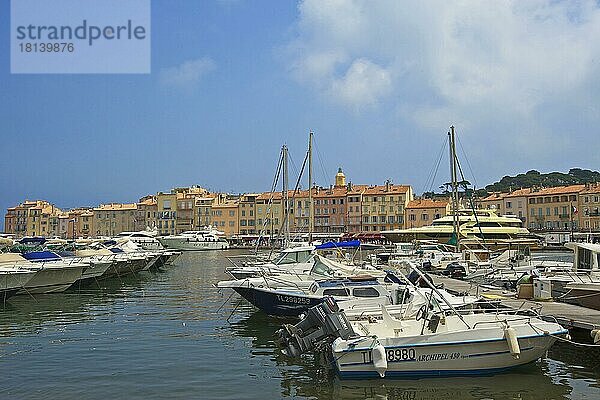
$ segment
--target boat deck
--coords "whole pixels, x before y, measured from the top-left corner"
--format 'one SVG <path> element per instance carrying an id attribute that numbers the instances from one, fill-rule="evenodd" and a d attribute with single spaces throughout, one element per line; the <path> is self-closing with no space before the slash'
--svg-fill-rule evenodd
<path id="1" fill-rule="evenodd" d="M 489 289 L 473 283 L 436 275 L 430 275 L 436 285 L 443 284 L 445 289 L 452 293 L 456 293 L 474 295 L 480 295 L 488 299 L 498 301 L 502 306 L 513 310 L 524 309 L 536 309 L 542 317 L 554 318 L 562 325 L 567 328 L 577 328 L 589 331 L 593 329 L 600 329 L 600 310 L 596 310 L 575 305 L 565 303 L 550 301 L 541 301 L 517 299 L 515 292 L 498 289 Z"/>

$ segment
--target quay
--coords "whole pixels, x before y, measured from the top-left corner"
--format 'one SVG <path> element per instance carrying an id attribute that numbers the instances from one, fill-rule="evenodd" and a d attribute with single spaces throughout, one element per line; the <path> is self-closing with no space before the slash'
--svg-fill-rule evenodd
<path id="1" fill-rule="evenodd" d="M 540 301 L 525 299 L 518 299 L 515 292 L 504 290 L 500 288 L 496 289 L 481 286 L 475 283 L 464 281 L 437 275 L 431 275 L 434 284 L 437 285 L 443 284 L 444 289 L 454 294 L 459 294 L 478 295 L 490 300 L 498 301 L 501 307 L 513 310 L 528 309 L 535 309 L 543 319 L 556 319 L 557 322 L 568 329 L 576 328 L 581 330 L 590 331 L 594 329 L 600 329 L 600 310 L 596 310 L 566 303 L 551 301 Z"/>

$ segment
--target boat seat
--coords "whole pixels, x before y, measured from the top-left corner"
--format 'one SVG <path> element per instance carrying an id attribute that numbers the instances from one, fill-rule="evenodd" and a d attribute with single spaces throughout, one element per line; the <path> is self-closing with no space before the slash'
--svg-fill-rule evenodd
<path id="1" fill-rule="evenodd" d="M 387 309 L 384 305 L 380 305 L 382 313 L 383 325 L 388 329 L 393 330 L 396 336 L 398 336 L 398 333 L 403 331 L 403 325 L 401 320 L 395 318 L 390 315 Z"/>

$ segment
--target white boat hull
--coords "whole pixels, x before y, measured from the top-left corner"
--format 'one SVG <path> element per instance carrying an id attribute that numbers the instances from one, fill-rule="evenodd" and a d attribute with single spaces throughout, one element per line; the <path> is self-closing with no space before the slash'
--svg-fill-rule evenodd
<path id="1" fill-rule="evenodd" d="M 515 322 L 509 323 L 515 330 L 520 354 L 513 356 L 509 342 L 504 335 L 502 323 L 488 328 L 482 328 L 490 322 L 476 323 L 477 329 L 457 331 L 407 335 L 403 336 L 402 331 L 414 331 L 409 325 L 421 323 L 413 320 L 395 327 L 399 337 L 388 337 L 376 339 L 371 336 L 365 336 L 358 341 L 337 339 L 332 343 L 332 351 L 338 373 L 343 378 L 353 379 L 360 378 L 376 378 L 381 377 L 375 367 L 372 348 L 377 344 L 381 344 L 385 349 L 387 367 L 384 373 L 385 377 L 396 378 L 465 375 L 492 374 L 534 361 L 541 357 L 557 338 L 553 336 L 568 334 L 559 325 L 540 321 L 533 327 L 524 323 Z M 547 336 L 544 331 L 552 333 Z M 377 337 L 376 332 L 371 333 Z"/>
<path id="2" fill-rule="evenodd" d="M 44 266 L 37 270 L 36 273 L 17 294 L 39 294 L 63 292 L 67 289 L 76 281 L 81 278 L 85 265 L 71 265 L 67 267 L 52 266 L 48 267 Z"/>

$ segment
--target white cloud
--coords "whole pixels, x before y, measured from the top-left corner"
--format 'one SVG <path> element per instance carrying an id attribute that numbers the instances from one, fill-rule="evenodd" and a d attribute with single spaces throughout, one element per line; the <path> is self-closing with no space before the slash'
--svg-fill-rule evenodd
<path id="1" fill-rule="evenodd" d="M 189 88 L 194 86 L 209 73 L 213 71 L 216 67 L 215 61 L 208 57 L 204 57 L 199 59 L 186 61 L 179 65 L 161 70 L 159 79 L 160 79 L 161 84 L 171 87 L 184 88 Z"/>
<path id="2" fill-rule="evenodd" d="M 332 96 L 336 97 L 346 104 L 359 108 L 364 105 L 374 105 L 380 98 L 388 93 L 391 87 L 390 72 L 366 59 L 361 58 L 354 60 L 343 76 L 335 79 L 331 82 L 330 91 Z"/>
<path id="3" fill-rule="evenodd" d="M 504 133 L 505 137 L 526 135 L 529 131 L 537 139 L 547 132 L 553 135 L 552 122 L 561 112 L 568 118 L 573 109 L 587 110 L 585 119 L 599 119 L 596 107 L 589 104 L 600 104 L 600 40 L 600 6 L 592 0 L 578 2 L 549 0 L 511 1 L 402 1 L 392 0 L 366 1 L 357 0 L 341 1 L 305 0 L 300 4 L 296 38 L 289 45 L 289 65 L 297 81 L 309 85 L 324 98 L 344 105 L 351 109 L 386 102 L 398 110 L 401 117 L 412 120 L 415 126 L 427 130 L 437 125 L 442 129 L 457 121 L 476 132 L 497 133 L 500 126 L 507 127 L 505 120 L 510 118 L 511 133 Z"/>

